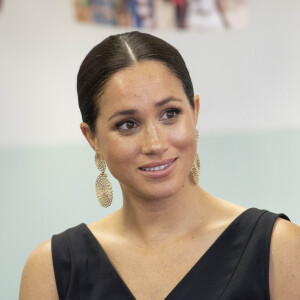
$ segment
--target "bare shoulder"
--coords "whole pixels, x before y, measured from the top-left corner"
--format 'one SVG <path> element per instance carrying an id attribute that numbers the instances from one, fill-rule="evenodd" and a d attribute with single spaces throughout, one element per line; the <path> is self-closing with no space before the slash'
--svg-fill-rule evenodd
<path id="1" fill-rule="evenodd" d="M 211 215 L 214 215 L 218 221 L 223 220 L 229 224 L 226 225 L 228 225 L 239 216 L 248 209 L 248 208 L 241 206 L 223 199 L 212 196 L 211 196 L 209 201 L 212 208 L 212 212 Z"/>
<path id="2" fill-rule="evenodd" d="M 271 242 L 270 257 L 270 274 L 269 278 L 270 284 L 270 299 L 273 300 L 281 299 L 300 300 L 300 227 L 295 224 L 281 218 L 278 218 L 274 225 Z"/>
<path id="3" fill-rule="evenodd" d="M 96 234 L 97 233 L 101 232 L 102 235 L 109 235 L 113 232 L 118 228 L 118 222 L 120 211 L 120 209 L 100 219 L 93 223 L 87 224 L 87 226 L 90 230 L 92 232 Z"/>
<path id="4" fill-rule="evenodd" d="M 25 264 L 22 275 L 19 298 L 21 300 L 33 300 L 37 299 L 54 300 L 59 300 L 57 292 L 55 279 L 52 260 L 51 244 L 51 240 L 47 240 L 36 248 L 30 255 Z"/>

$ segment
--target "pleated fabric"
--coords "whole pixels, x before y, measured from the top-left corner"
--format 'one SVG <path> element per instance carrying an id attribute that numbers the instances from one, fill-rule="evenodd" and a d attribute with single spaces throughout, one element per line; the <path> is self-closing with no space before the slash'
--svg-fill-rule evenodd
<path id="1" fill-rule="evenodd" d="M 271 236 L 275 221 L 279 217 L 290 221 L 286 214 L 276 214 L 265 210 L 254 208 L 249 208 L 237 217 L 223 232 L 207 251 L 174 288 L 165 299 L 170 300 L 190 299 L 219 300 L 269 300 L 269 263 Z M 52 237 L 52 256 L 57 289 L 60 300 L 95 300 L 103 299 L 107 300 L 114 299 L 119 300 L 136 299 L 115 269 L 98 241 L 86 225 L 82 223 L 78 225 Z"/>

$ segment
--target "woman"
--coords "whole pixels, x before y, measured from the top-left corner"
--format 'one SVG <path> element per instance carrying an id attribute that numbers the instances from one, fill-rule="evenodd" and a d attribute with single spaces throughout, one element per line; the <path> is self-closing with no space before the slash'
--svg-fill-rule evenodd
<path id="1" fill-rule="evenodd" d="M 83 62 L 78 73 L 78 97 L 83 120 L 81 130 L 96 154 L 96 163 L 101 172 L 97 180 L 97 196 L 102 206 L 108 206 L 112 198 L 112 191 L 104 170 L 106 164 L 114 177 L 119 181 L 123 195 L 123 207 L 112 214 L 90 225 L 81 224 L 53 237 L 34 250 L 26 263 L 23 273 L 19 299 L 166 299 L 286 299 L 300 299 L 300 229 L 285 216 L 254 208 L 247 209 L 210 195 L 198 186 L 199 174 L 199 161 L 196 154 L 197 138 L 196 127 L 200 103 L 199 98 L 194 92 L 188 71 L 182 58 L 176 49 L 164 41 L 148 34 L 132 32 L 109 37 L 92 49 Z"/>

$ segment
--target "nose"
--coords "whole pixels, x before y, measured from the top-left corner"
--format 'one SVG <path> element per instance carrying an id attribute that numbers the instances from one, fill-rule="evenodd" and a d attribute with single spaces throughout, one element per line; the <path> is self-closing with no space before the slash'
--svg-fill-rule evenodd
<path id="1" fill-rule="evenodd" d="M 153 125 L 149 125 L 151 126 L 146 127 L 143 132 L 142 145 L 142 153 L 145 154 L 154 154 L 158 155 L 164 152 L 167 148 L 167 138 L 166 134 L 162 129 L 157 126 Z"/>

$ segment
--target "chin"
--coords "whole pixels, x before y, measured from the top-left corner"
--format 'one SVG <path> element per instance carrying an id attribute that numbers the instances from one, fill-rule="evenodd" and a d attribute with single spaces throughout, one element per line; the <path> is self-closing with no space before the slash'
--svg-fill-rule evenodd
<path id="1" fill-rule="evenodd" d="M 163 184 L 161 183 L 160 183 L 151 187 L 151 186 L 139 191 L 139 193 L 150 200 L 161 200 L 173 197 L 182 187 L 183 185 L 184 184 L 167 182 Z"/>
<path id="2" fill-rule="evenodd" d="M 188 178 L 185 176 L 178 176 L 179 174 L 177 172 L 176 176 L 168 177 L 158 180 L 159 179 L 149 180 L 140 180 L 140 178 L 135 178 L 135 181 L 133 176 L 129 176 L 126 178 L 124 178 L 124 181 L 119 180 L 124 195 L 128 195 L 130 198 L 130 194 L 147 199 L 152 200 L 161 200 L 166 199 L 172 197 L 181 190 L 187 184 Z M 128 177 L 129 178 L 134 179 L 129 182 L 128 181 Z"/>

